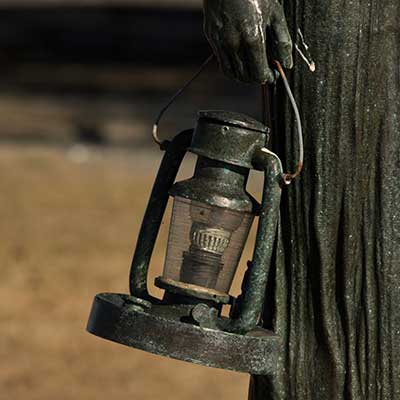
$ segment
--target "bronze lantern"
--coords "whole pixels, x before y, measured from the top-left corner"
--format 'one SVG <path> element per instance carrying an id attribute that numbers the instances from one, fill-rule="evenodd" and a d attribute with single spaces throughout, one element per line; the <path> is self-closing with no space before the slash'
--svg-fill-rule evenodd
<path id="1" fill-rule="evenodd" d="M 100 294 L 95 297 L 87 328 L 89 332 L 106 339 L 149 352 L 199 364 L 260 375 L 271 374 L 276 368 L 281 339 L 274 333 L 259 326 L 277 227 L 283 174 L 280 159 L 266 148 L 269 131 L 265 125 L 245 115 L 223 111 L 201 111 L 198 116 L 196 128 L 184 131 L 169 141 L 163 142 L 161 147 L 165 152 L 150 198 L 139 235 L 130 273 L 130 294 Z M 150 260 L 169 196 L 174 198 L 167 250 L 163 274 L 155 280 L 155 285 L 165 290 L 163 298 L 159 299 L 149 295 L 147 278 Z M 253 219 L 259 219 L 254 252 L 243 281 L 241 295 L 235 299 L 230 294 L 230 289 Z M 245 190 L 251 168 L 265 172 L 261 205 Z M 176 175 L 186 151 L 194 152 L 198 157 L 193 177 L 187 180 L 175 183 Z M 224 318 L 221 314 L 222 305 L 230 305 L 230 316 Z"/>

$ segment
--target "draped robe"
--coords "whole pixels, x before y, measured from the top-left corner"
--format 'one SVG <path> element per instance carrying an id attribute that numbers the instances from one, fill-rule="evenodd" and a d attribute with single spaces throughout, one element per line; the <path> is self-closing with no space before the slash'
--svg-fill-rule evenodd
<path id="1" fill-rule="evenodd" d="M 400 183 L 398 179 L 400 163 L 400 72 L 400 0 L 291 0 L 284 5 L 293 39 L 297 29 L 301 28 L 316 65 L 316 72 L 312 74 L 296 52 L 294 69 L 288 74 L 302 114 L 305 138 L 305 164 L 302 176 L 284 191 L 275 257 L 266 296 L 264 324 L 282 337 L 282 351 L 276 375 L 251 377 L 250 398 L 254 400 L 400 400 Z M 276 150 L 282 158 L 285 165 L 294 169 L 297 151 L 295 124 L 288 102 L 280 85 L 277 100 L 278 118 L 274 133 Z"/>

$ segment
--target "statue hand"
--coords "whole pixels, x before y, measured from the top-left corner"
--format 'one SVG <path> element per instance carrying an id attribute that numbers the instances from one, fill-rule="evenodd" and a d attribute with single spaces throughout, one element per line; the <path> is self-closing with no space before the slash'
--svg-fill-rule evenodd
<path id="1" fill-rule="evenodd" d="M 204 0 L 204 27 L 205 33 L 218 59 L 223 72 L 231 78 L 246 82 L 270 83 L 274 81 L 274 75 L 268 65 L 266 52 L 267 46 L 272 46 L 279 60 L 285 68 L 292 68 L 292 42 L 289 34 L 283 9 L 280 3 L 276 0 Z M 271 27 L 274 38 L 274 43 L 266 43 L 266 27 Z"/>

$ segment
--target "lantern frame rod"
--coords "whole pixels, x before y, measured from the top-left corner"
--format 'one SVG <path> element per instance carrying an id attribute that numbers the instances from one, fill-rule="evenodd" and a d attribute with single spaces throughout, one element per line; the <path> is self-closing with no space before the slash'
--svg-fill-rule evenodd
<path id="1" fill-rule="evenodd" d="M 255 328 L 260 319 L 265 298 L 264 296 L 268 281 L 272 256 L 275 243 L 275 234 L 278 228 L 279 213 L 281 193 L 282 166 L 279 159 L 276 154 L 265 149 L 260 149 L 255 156 L 255 162 L 260 170 L 265 170 L 263 196 L 253 258 L 243 280 L 242 287 L 242 292 L 236 301 L 234 313 L 237 317 L 229 319 L 227 323 L 223 323 L 222 329 L 234 333 L 244 334 Z"/>
<path id="2" fill-rule="evenodd" d="M 130 284 L 130 293 L 134 296 L 144 299 L 157 300 L 152 298 L 149 294 L 147 286 L 147 279 L 149 266 L 154 247 L 169 198 L 169 191 L 174 183 L 183 159 L 190 145 L 193 133 L 193 128 L 182 132 L 176 136 L 170 141 L 164 141 L 162 148 L 165 152 L 154 184 L 152 190 L 146 211 L 144 215 L 132 261 L 129 280 Z"/>

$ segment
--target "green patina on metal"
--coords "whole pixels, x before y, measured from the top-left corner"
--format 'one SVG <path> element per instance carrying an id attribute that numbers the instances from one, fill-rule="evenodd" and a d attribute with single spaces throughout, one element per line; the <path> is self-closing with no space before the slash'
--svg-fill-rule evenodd
<path id="1" fill-rule="evenodd" d="M 243 115 L 224 111 L 200 112 L 196 129 L 183 132 L 171 141 L 162 144 L 165 154 L 146 210 L 133 259 L 130 277 L 131 295 L 103 294 L 96 296 L 88 325 L 88 331 L 101 337 L 150 352 L 200 364 L 260 375 L 276 373 L 282 340 L 274 333 L 258 326 L 262 312 L 277 228 L 283 175 L 279 159 L 264 148 L 267 141 L 268 129 L 261 123 Z M 156 285 L 166 290 L 162 300 L 149 297 L 147 286 L 148 268 L 155 241 L 167 203 L 169 195 L 212 207 L 218 214 L 222 209 L 230 213 L 259 215 L 258 229 L 253 258 L 249 265 L 242 287 L 242 295 L 236 299 L 211 287 L 200 287 L 181 278 L 179 282 L 164 276 L 156 279 Z M 262 204 L 258 204 L 245 190 L 250 168 L 264 171 L 265 177 Z M 173 185 L 181 162 L 188 149 L 199 156 L 193 178 Z M 206 257 L 203 262 L 219 258 L 212 253 L 217 235 L 204 250 L 197 250 L 190 256 L 183 254 L 182 269 L 188 261 L 196 263 L 189 268 L 196 268 L 197 257 Z M 232 305 L 231 316 L 227 318 L 221 316 L 221 305 L 228 302 Z M 201 224 L 194 226 L 201 231 L 205 229 Z"/>
<path id="2" fill-rule="evenodd" d="M 127 346 L 176 359 L 211 367 L 256 374 L 275 374 L 281 345 L 281 339 L 269 331 L 259 328 L 254 329 L 246 335 L 237 335 L 216 329 L 203 328 L 192 324 L 181 322 L 182 317 L 190 318 L 192 312 L 191 308 L 185 307 L 162 306 L 145 309 L 132 304 L 130 296 L 115 294 L 100 294 L 95 297 L 87 328 L 89 332 L 101 337 Z"/>
<path id="3" fill-rule="evenodd" d="M 132 262 L 130 277 L 130 291 L 137 296 L 145 299 L 150 298 L 147 288 L 147 279 L 149 264 L 154 248 L 155 243 L 168 201 L 169 196 L 168 192 L 175 180 L 180 166 L 192 139 L 193 130 L 188 130 L 179 134 L 170 142 L 164 142 L 161 149 L 165 149 L 165 154 L 161 163 L 157 177 L 152 190 L 146 211 L 143 220 L 139 234 L 136 248 Z"/>
<path id="4" fill-rule="evenodd" d="M 295 96 L 301 107 L 305 141 L 304 174 L 283 194 L 278 240 L 264 314 L 264 324 L 282 337 L 284 348 L 276 377 L 253 377 L 251 399 L 265 400 L 391 400 L 400 398 L 400 313 L 396 305 L 400 303 L 400 189 L 396 172 L 400 166 L 400 78 L 399 71 L 400 49 L 400 2 L 396 0 L 346 1 L 328 0 L 298 0 L 284 1 L 287 24 L 280 4 L 273 0 L 204 0 L 205 32 L 226 74 L 240 81 L 256 82 L 273 81 L 273 75 L 267 66 L 266 55 L 291 65 L 291 37 L 301 44 L 301 32 L 316 65 L 313 75 L 300 53 L 294 52 L 294 68 L 288 74 Z M 293 139 L 294 122 L 280 82 L 277 83 L 275 101 L 276 123 L 273 129 L 274 148 L 287 166 L 293 166 L 293 156 L 298 146 Z"/>
<path id="5" fill-rule="evenodd" d="M 149 298 L 147 290 L 148 265 L 171 187 L 184 154 L 191 145 L 192 130 L 165 145 L 166 154 L 149 203 L 132 265 L 131 290 L 139 299 L 123 295 L 101 295 L 96 297 L 88 328 L 92 333 L 127 345 L 197 363 L 253 373 L 250 398 L 260 400 L 390 400 L 400 398 L 400 314 L 395 307 L 400 301 L 399 281 L 400 249 L 400 191 L 396 175 L 400 162 L 399 39 L 400 3 L 396 0 L 339 2 L 335 0 L 294 0 L 281 5 L 277 0 L 204 0 L 205 32 L 226 75 L 244 82 L 274 82 L 274 74 L 268 63 L 267 55 L 294 69 L 289 75 L 295 95 L 301 106 L 306 135 L 304 173 L 283 195 L 276 242 L 274 218 L 279 212 L 273 207 L 265 214 L 261 208 L 258 242 L 262 249 L 254 258 L 243 285 L 243 296 L 237 300 L 230 321 L 221 321 L 211 298 L 187 301 L 194 298 L 192 289 L 175 294 L 169 299 L 186 304 L 163 305 L 163 301 Z M 250 168 L 258 158 L 266 157 L 266 182 L 273 191 L 265 191 L 263 204 L 278 199 L 279 178 L 273 171 L 277 168 L 276 159 L 255 150 L 253 159 L 247 151 L 253 142 L 249 141 L 244 153 L 234 141 L 225 147 L 205 142 L 201 140 L 192 146 L 200 155 L 198 173 L 212 176 L 213 171 L 226 172 L 226 182 L 246 179 L 243 168 Z M 278 81 L 275 100 L 274 148 L 288 166 L 293 166 L 297 145 L 293 139 L 294 122 L 281 85 Z M 220 358 L 213 359 L 186 352 L 193 343 L 189 340 L 180 353 L 173 340 L 160 341 L 158 348 L 154 332 L 174 338 L 179 332 L 196 342 L 203 333 L 211 334 L 202 345 L 211 344 Z M 223 331 L 245 332 L 253 325 L 265 297 L 263 314 L 264 332 L 275 331 L 263 338 L 260 347 L 247 347 L 249 337 L 259 333 L 236 334 Z M 226 114 L 209 120 L 219 126 L 209 132 L 216 138 L 224 133 L 223 128 L 249 130 L 249 138 L 258 131 Z M 297 39 L 303 34 L 317 70 L 311 75 L 302 55 L 296 52 L 293 60 L 291 36 Z M 221 204 L 223 192 L 209 199 L 198 183 L 175 188 L 188 198 L 196 196 L 213 204 Z M 250 209 L 250 200 L 235 190 L 229 194 L 230 205 L 241 210 Z M 201 149 L 209 144 L 208 152 L 201 154 Z M 222 160 L 216 157 L 221 151 L 224 155 Z M 241 363 L 237 354 L 247 359 Z M 148 346 L 143 338 L 152 339 Z M 227 346 L 219 353 L 221 343 Z M 289 28 L 283 11 L 285 7 Z"/>

